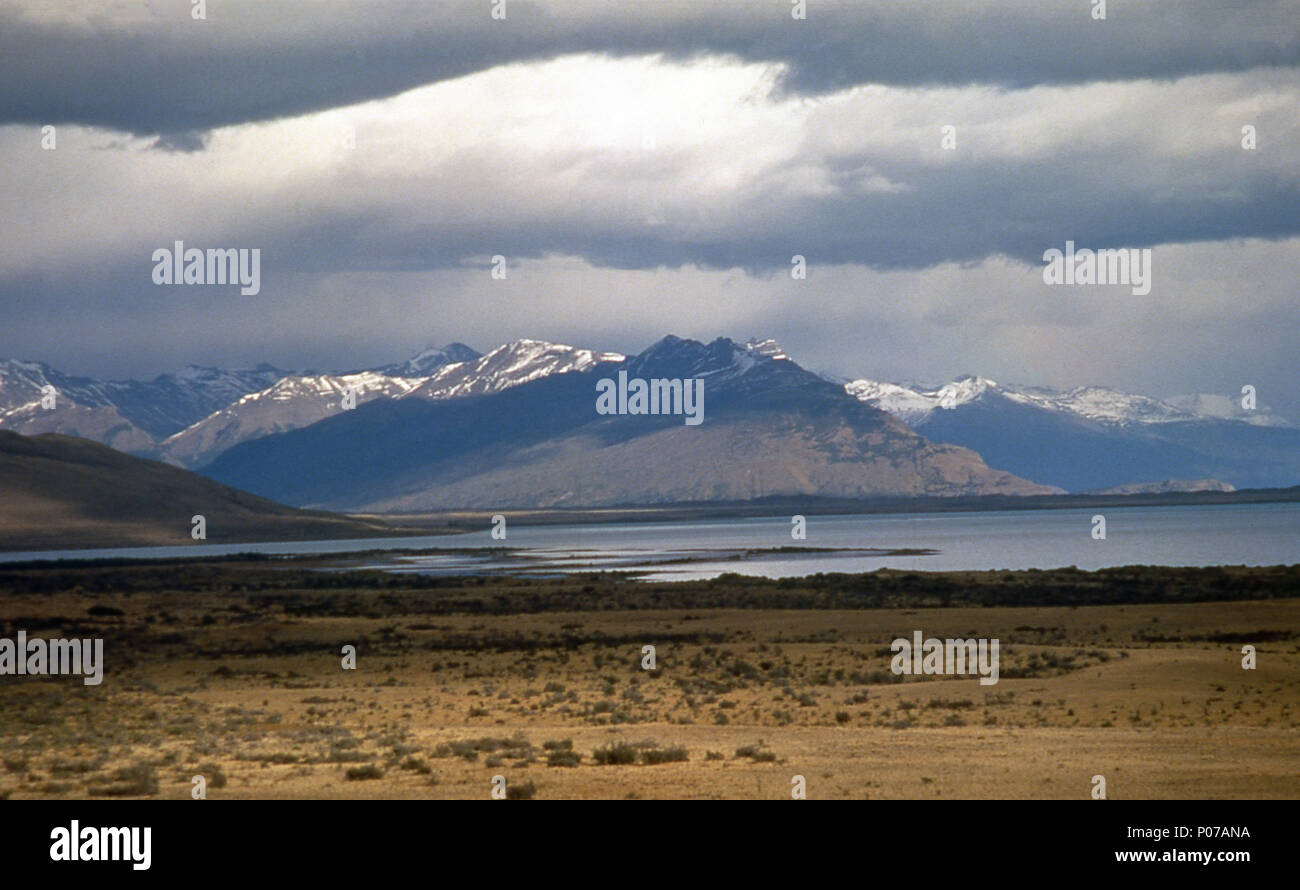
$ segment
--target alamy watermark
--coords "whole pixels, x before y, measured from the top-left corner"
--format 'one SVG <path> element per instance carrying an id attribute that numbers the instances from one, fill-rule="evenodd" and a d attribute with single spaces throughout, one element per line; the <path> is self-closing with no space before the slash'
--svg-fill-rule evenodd
<path id="1" fill-rule="evenodd" d="M 1043 279 L 1047 285 L 1084 285 L 1088 284 L 1107 285 L 1131 285 L 1133 295 L 1146 296 L 1151 290 L 1152 252 L 1150 248 L 1138 249 L 1125 248 L 1093 250 L 1086 248 L 1075 250 L 1075 241 L 1065 241 L 1065 252 L 1055 248 L 1048 249 L 1041 255 L 1044 262 Z"/>
<path id="2" fill-rule="evenodd" d="M 703 422 L 704 382 L 702 378 L 660 379 L 629 378 L 626 370 L 619 370 L 617 383 L 613 378 L 602 378 L 597 383 L 596 412 L 601 415 L 685 415 L 685 425 L 698 425 Z"/>
<path id="3" fill-rule="evenodd" d="M 103 639 L 28 639 L 26 632 L 19 630 L 15 639 L 0 638 L 0 675 L 83 675 L 83 685 L 96 686 L 103 681 Z"/>
<path id="4" fill-rule="evenodd" d="M 1000 643 L 998 639 L 923 639 L 922 631 L 916 630 L 911 641 L 904 638 L 895 639 L 890 648 L 895 654 L 891 660 L 891 670 L 895 675 L 980 674 L 979 685 L 996 685 L 999 679 L 999 651 Z"/>
<path id="5" fill-rule="evenodd" d="M 219 285 L 240 284 L 242 295 L 249 296 L 260 294 L 260 248 L 210 248 L 205 250 L 197 248 L 184 248 L 184 241 L 176 241 L 173 248 L 157 248 L 152 255 L 154 266 L 152 278 L 155 285 Z"/>
<path id="6" fill-rule="evenodd" d="M 134 870 L 141 871 L 148 870 L 151 865 L 151 827 L 81 827 L 77 820 L 72 820 L 68 827 L 55 827 L 50 834 L 51 841 L 50 855 L 51 861 L 130 861 Z"/>

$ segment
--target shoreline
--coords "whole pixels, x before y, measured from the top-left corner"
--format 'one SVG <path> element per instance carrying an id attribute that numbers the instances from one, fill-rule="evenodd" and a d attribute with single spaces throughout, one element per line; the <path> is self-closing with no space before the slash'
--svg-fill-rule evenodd
<path id="1" fill-rule="evenodd" d="M 577 525 L 769 517 L 779 515 L 897 515 L 1116 507 L 1203 506 L 1300 502 L 1300 485 L 1287 488 L 1245 489 L 1232 492 L 1186 492 L 1109 495 L 1079 494 L 1012 496 L 913 497 L 849 499 L 794 496 L 780 496 L 740 502 L 718 502 L 584 508 L 451 510 L 393 514 L 347 513 L 352 518 L 371 521 L 430 522 L 454 528 L 483 528 L 490 514 L 502 513 L 515 525 L 573 524 Z"/>
<path id="2" fill-rule="evenodd" d="M 1001 499 L 906 499 L 902 510 L 896 502 L 829 501 L 824 499 L 783 499 L 735 504 L 688 505 L 565 511 L 507 510 L 503 514 L 511 525 L 524 527 L 630 525 L 732 519 L 783 518 L 798 514 L 809 516 L 905 516 L 1062 510 L 1115 507 L 1126 508 L 1287 504 L 1300 502 L 1300 486 L 1289 489 L 1248 490 L 1239 492 L 1188 493 L 1175 496 L 1124 495 L 1099 498 L 1072 495 Z M 105 551 L 99 554 L 63 558 L 68 560 L 165 559 L 201 558 L 193 550 L 220 548 L 229 552 L 202 558 L 218 558 L 234 554 L 259 552 L 229 550 L 239 546 L 327 545 L 342 542 L 423 538 L 449 538 L 490 528 L 492 513 L 452 511 L 433 514 L 337 514 L 339 520 L 369 523 L 394 523 L 389 527 L 325 537 L 250 540 L 242 536 L 226 540 L 214 538 L 200 545 L 172 538 L 153 544 L 132 541 L 116 546 L 70 548 L 66 546 L 15 546 L 20 542 L 0 540 L 0 566 L 60 559 L 40 554 L 67 552 Z M 118 554 L 113 552 L 173 549 L 178 551 L 175 556 Z M 404 552 L 408 548 L 360 549 L 332 553 Z M 35 540 L 46 541 L 55 533 L 47 529 Z M 6 559 L 8 554 L 22 554 L 22 560 Z"/>

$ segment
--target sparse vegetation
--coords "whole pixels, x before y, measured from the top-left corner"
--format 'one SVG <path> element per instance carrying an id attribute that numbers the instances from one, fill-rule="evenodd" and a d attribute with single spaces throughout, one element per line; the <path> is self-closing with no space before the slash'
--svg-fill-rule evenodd
<path id="1" fill-rule="evenodd" d="M 1300 588 L 1293 569 L 1126 570 L 933 574 L 894 572 L 775 581 L 729 576 L 706 582 L 636 583 L 609 574 L 553 579 L 420 578 L 359 571 L 319 572 L 293 561 L 223 559 L 211 563 L 66 565 L 0 569 L 0 636 L 21 627 L 53 636 L 99 636 L 121 661 L 111 684 L 92 690 L 79 684 L 0 678 L 0 774 L 11 797 L 187 796 L 195 773 L 230 796 L 357 795 L 352 782 L 381 779 L 386 794 L 483 798 L 497 769 L 517 788 L 545 776 L 547 796 L 625 795 L 774 796 L 772 764 L 830 763 L 818 786 L 831 795 L 913 796 L 923 784 L 914 769 L 879 759 L 893 745 L 924 752 L 936 743 L 981 767 L 954 777 L 929 769 L 944 796 L 979 795 L 993 756 L 1011 765 L 996 793 L 1067 796 L 1075 791 L 1026 772 L 1043 730 L 1067 734 L 1071 742 L 1132 756 L 1157 740 L 1180 747 L 1182 762 L 1196 763 L 1211 728 L 1219 746 L 1249 731 L 1259 776 L 1287 775 L 1300 706 Z M 892 638 L 917 625 L 936 636 L 999 636 L 1002 682 L 985 688 L 974 677 L 900 676 L 889 671 Z M 1217 796 L 1300 794 L 1296 782 L 1264 784 L 1239 772 L 1197 777 Z M 1135 669 L 1155 678 L 1171 656 L 1179 659 L 1178 687 L 1132 684 Z M 340 637 L 356 643 L 368 669 L 341 672 L 334 656 Z M 1261 647 L 1261 673 L 1241 677 L 1234 653 L 1245 641 Z M 1153 787 L 1178 794 L 1180 773 L 1165 753 Z M 638 653 L 647 640 L 660 646 L 659 670 L 640 671 Z M 940 589 L 955 603 L 986 596 L 994 606 L 931 608 Z M 1148 583 L 1159 581 L 1162 602 L 1143 605 Z M 637 765 L 625 774 L 600 768 Z"/>

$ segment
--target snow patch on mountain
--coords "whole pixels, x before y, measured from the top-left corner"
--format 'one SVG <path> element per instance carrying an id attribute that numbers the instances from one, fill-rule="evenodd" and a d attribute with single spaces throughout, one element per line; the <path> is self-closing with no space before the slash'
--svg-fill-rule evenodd
<path id="1" fill-rule="evenodd" d="M 776 340 L 769 338 L 762 339 L 752 338 L 746 342 L 744 347 L 746 351 L 772 360 L 790 360 L 789 356 Z"/>
<path id="2" fill-rule="evenodd" d="M 898 417 L 910 425 L 917 420 L 926 416 L 936 407 L 937 401 L 929 394 L 897 384 L 864 379 L 860 379 L 843 384 L 846 392 L 859 400 Z"/>
<path id="3" fill-rule="evenodd" d="M 481 358 L 481 353 L 459 342 L 454 342 L 440 347 L 430 347 L 420 352 L 403 362 L 374 369 L 383 374 L 394 377 L 410 378 L 431 376 L 443 367 Z"/>
<path id="4" fill-rule="evenodd" d="M 140 430 L 142 435 L 131 440 L 160 438 L 180 430 L 247 393 L 262 389 L 284 376 L 284 372 L 266 364 L 250 369 L 225 370 L 211 367 L 189 366 L 174 374 L 161 375 L 150 381 L 124 380 L 101 381 L 64 374 L 40 362 L 9 360 L 0 362 L 0 426 L 27 433 L 26 425 L 34 420 L 32 406 L 39 406 L 44 386 L 54 386 L 56 410 L 61 412 L 68 408 L 95 409 L 114 409 L 120 421 Z M 88 429 L 84 436 L 103 441 Z M 64 431 L 75 435 L 74 423 Z"/>
<path id="5" fill-rule="evenodd" d="M 986 393 L 998 389 L 996 382 L 982 377 L 967 375 L 939 387 L 929 388 L 862 379 L 844 383 L 845 391 L 859 400 L 896 416 L 910 425 L 920 422 L 936 410 L 951 410 L 978 399 Z"/>
<path id="6" fill-rule="evenodd" d="M 625 355 L 611 352 L 601 352 L 538 340 L 522 339 L 499 347 L 473 360 L 445 366 L 424 381 L 410 393 L 411 397 L 438 399 L 493 393 L 554 374 L 586 371 L 600 363 L 624 361 Z"/>
<path id="7" fill-rule="evenodd" d="M 380 398 L 409 398 L 443 399 L 493 393 L 553 374 L 587 370 L 600 362 L 620 362 L 624 356 L 535 340 L 519 340 L 482 355 L 460 344 L 426 350 L 400 364 L 346 374 L 307 374 L 286 376 L 265 389 L 249 393 L 162 442 L 165 460 L 184 466 L 203 466 L 222 452 L 242 442 L 311 425 L 343 410 L 344 394 L 354 390 L 356 406 Z M 410 370 L 432 369 L 432 373 L 407 376 L 386 373 L 391 368 Z"/>
<path id="8" fill-rule="evenodd" d="M 284 377 L 266 389 L 244 395 L 234 402 L 164 440 L 162 444 L 163 458 L 169 462 L 186 467 L 201 466 L 236 444 L 276 432 L 283 432 L 309 425 L 344 410 L 345 395 L 351 390 L 357 406 L 380 397 L 400 398 L 415 389 L 423 380 L 388 376 L 376 371 L 362 371 L 349 374 L 292 375 Z"/>
<path id="9" fill-rule="evenodd" d="M 1084 386 L 1065 391 L 1036 387 L 1027 387 L 1017 390 L 1008 390 L 1004 394 L 1014 401 L 1050 410 L 1067 412 L 1087 419 L 1107 423 L 1122 424 L 1133 423 L 1150 424 L 1198 420 L 1198 416 L 1151 397 L 1126 393 L 1095 386 Z"/>
<path id="10" fill-rule="evenodd" d="M 1202 394 L 1176 397 L 1164 400 L 1095 386 L 1084 386 L 1066 390 L 1038 387 L 1001 385 L 987 378 L 967 375 L 943 386 L 903 385 L 866 379 L 853 380 L 843 384 L 846 392 L 862 401 L 896 416 L 910 425 L 922 424 L 934 411 L 958 408 L 991 393 L 1017 403 L 1102 423 L 1120 425 L 1139 424 L 1143 425 L 1212 420 L 1236 420 L 1258 426 L 1290 427 L 1290 423 L 1262 406 L 1256 412 L 1241 410 L 1238 402 L 1228 397 Z"/>

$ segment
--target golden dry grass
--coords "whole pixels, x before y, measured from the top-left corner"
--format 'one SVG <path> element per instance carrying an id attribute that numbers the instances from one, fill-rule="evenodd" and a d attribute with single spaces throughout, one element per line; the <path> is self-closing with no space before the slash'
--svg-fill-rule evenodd
<path id="1" fill-rule="evenodd" d="M 99 594 L 92 598 L 70 593 L 6 595 L 0 617 L 38 633 L 44 616 L 65 635 L 105 635 L 108 667 L 102 687 L 84 687 L 75 679 L 0 678 L 0 791 L 13 797 L 188 796 L 196 773 L 210 777 L 209 798 L 346 797 L 487 798 L 493 775 L 504 775 L 511 787 L 533 783 L 537 798 L 788 798 L 794 774 L 806 777 L 809 798 L 1088 798 L 1092 775 L 1105 775 L 1110 798 L 1294 798 L 1300 795 L 1300 601 L 1291 599 L 1167 605 L 833 610 L 701 609 L 426 615 L 291 615 L 235 593 Z M 1002 681 L 988 688 L 973 678 L 896 678 L 889 674 L 888 641 L 916 629 L 934 636 L 997 636 L 1002 642 Z M 619 743 L 630 745 L 635 764 L 598 765 L 593 753 Z M 1258 634 L 1258 670 L 1242 670 L 1240 648 Z M 339 652 L 344 643 L 358 646 L 357 671 L 342 670 Z M 657 646 L 657 671 L 639 667 L 645 643 Z"/>

